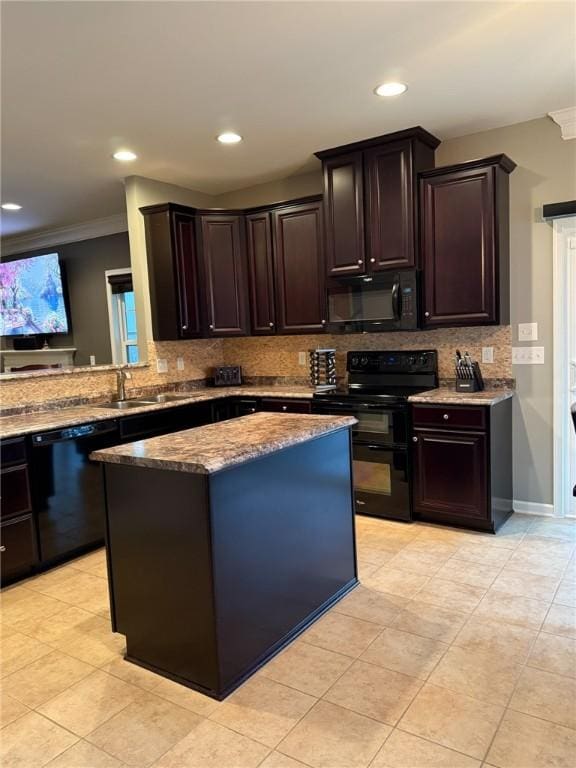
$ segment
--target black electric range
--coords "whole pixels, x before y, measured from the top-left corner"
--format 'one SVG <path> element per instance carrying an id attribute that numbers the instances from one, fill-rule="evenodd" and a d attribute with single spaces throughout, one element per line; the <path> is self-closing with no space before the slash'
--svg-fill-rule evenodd
<path id="1" fill-rule="evenodd" d="M 411 519 L 411 464 L 408 446 L 409 420 L 408 397 L 438 387 L 438 364 L 436 350 L 419 350 L 415 351 L 383 351 L 349 352 L 347 358 L 348 386 L 314 393 L 312 407 L 314 413 L 354 415 L 358 422 L 353 429 L 353 462 L 356 512 L 363 514 L 407 521 Z"/>

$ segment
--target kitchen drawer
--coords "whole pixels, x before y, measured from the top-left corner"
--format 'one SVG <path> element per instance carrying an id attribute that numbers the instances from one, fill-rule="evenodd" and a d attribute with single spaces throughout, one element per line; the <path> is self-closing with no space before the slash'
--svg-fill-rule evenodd
<path id="1" fill-rule="evenodd" d="M 37 565 L 36 533 L 32 514 L 19 518 L 3 522 L 0 527 L 1 575 L 2 582 L 24 575 Z"/>
<path id="2" fill-rule="evenodd" d="M 434 428 L 443 427 L 461 429 L 486 430 L 486 409 L 482 406 L 429 406 L 413 405 L 413 423 L 415 427 L 429 427 Z"/>
<path id="3" fill-rule="evenodd" d="M 26 445 L 25 438 L 18 438 L 2 440 L 0 446 L 0 465 L 3 467 L 18 464 L 22 464 L 26 463 Z"/>
<path id="4" fill-rule="evenodd" d="M 31 505 L 30 490 L 28 474 L 28 468 L 26 464 L 3 469 L 0 471 L 1 497 L 0 514 L 2 518 L 10 517 L 31 511 Z"/>
<path id="5" fill-rule="evenodd" d="M 261 410 L 271 412 L 307 413 L 311 413 L 311 402 L 306 400 L 299 400 L 290 398 L 282 399 L 271 399 L 263 398 L 261 402 Z"/>

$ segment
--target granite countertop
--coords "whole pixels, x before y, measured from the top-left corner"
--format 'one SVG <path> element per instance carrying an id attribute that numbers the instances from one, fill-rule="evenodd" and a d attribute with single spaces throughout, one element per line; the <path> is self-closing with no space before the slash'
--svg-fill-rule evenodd
<path id="1" fill-rule="evenodd" d="M 192 390 L 188 393 L 179 392 L 178 395 L 189 394 L 189 397 L 167 402 L 147 404 L 121 411 L 111 408 L 102 408 L 98 403 L 0 417 L 0 435 L 1 439 L 93 422 L 157 411 L 200 402 L 210 401 L 232 396 L 249 397 L 261 397 L 311 399 L 315 390 L 305 386 L 253 386 L 245 385 L 237 387 L 207 388 Z M 136 399 L 144 400 L 145 396 Z"/>
<path id="2" fill-rule="evenodd" d="M 462 405 L 478 405 L 491 406 L 514 396 L 515 391 L 511 389 L 487 389 L 479 392 L 465 393 L 456 391 L 452 388 L 441 387 L 436 389 L 423 392 L 409 397 L 409 402 L 415 404 Z"/>
<path id="3" fill-rule="evenodd" d="M 251 415 L 114 447 L 93 452 L 90 458 L 103 462 L 202 474 L 211 474 L 275 452 L 280 450 L 353 425 L 357 420 L 353 417 L 261 412 Z"/>

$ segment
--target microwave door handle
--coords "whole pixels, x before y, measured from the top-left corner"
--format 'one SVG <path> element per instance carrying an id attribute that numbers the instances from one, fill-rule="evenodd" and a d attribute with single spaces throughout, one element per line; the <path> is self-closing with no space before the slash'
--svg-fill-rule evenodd
<path id="1" fill-rule="evenodd" d="M 393 284 L 391 297 L 392 301 L 392 308 L 395 320 L 400 322 L 401 318 L 401 304 L 400 285 L 400 281 L 398 277 Z"/>

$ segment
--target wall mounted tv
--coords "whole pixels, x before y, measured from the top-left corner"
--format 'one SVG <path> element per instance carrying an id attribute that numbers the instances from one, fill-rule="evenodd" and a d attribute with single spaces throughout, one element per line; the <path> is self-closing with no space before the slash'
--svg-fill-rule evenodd
<path id="1" fill-rule="evenodd" d="M 69 325 L 62 274 L 57 253 L 42 255 L 0 263 L 0 336 L 10 336 L 65 334 L 69 332 Z"/>

